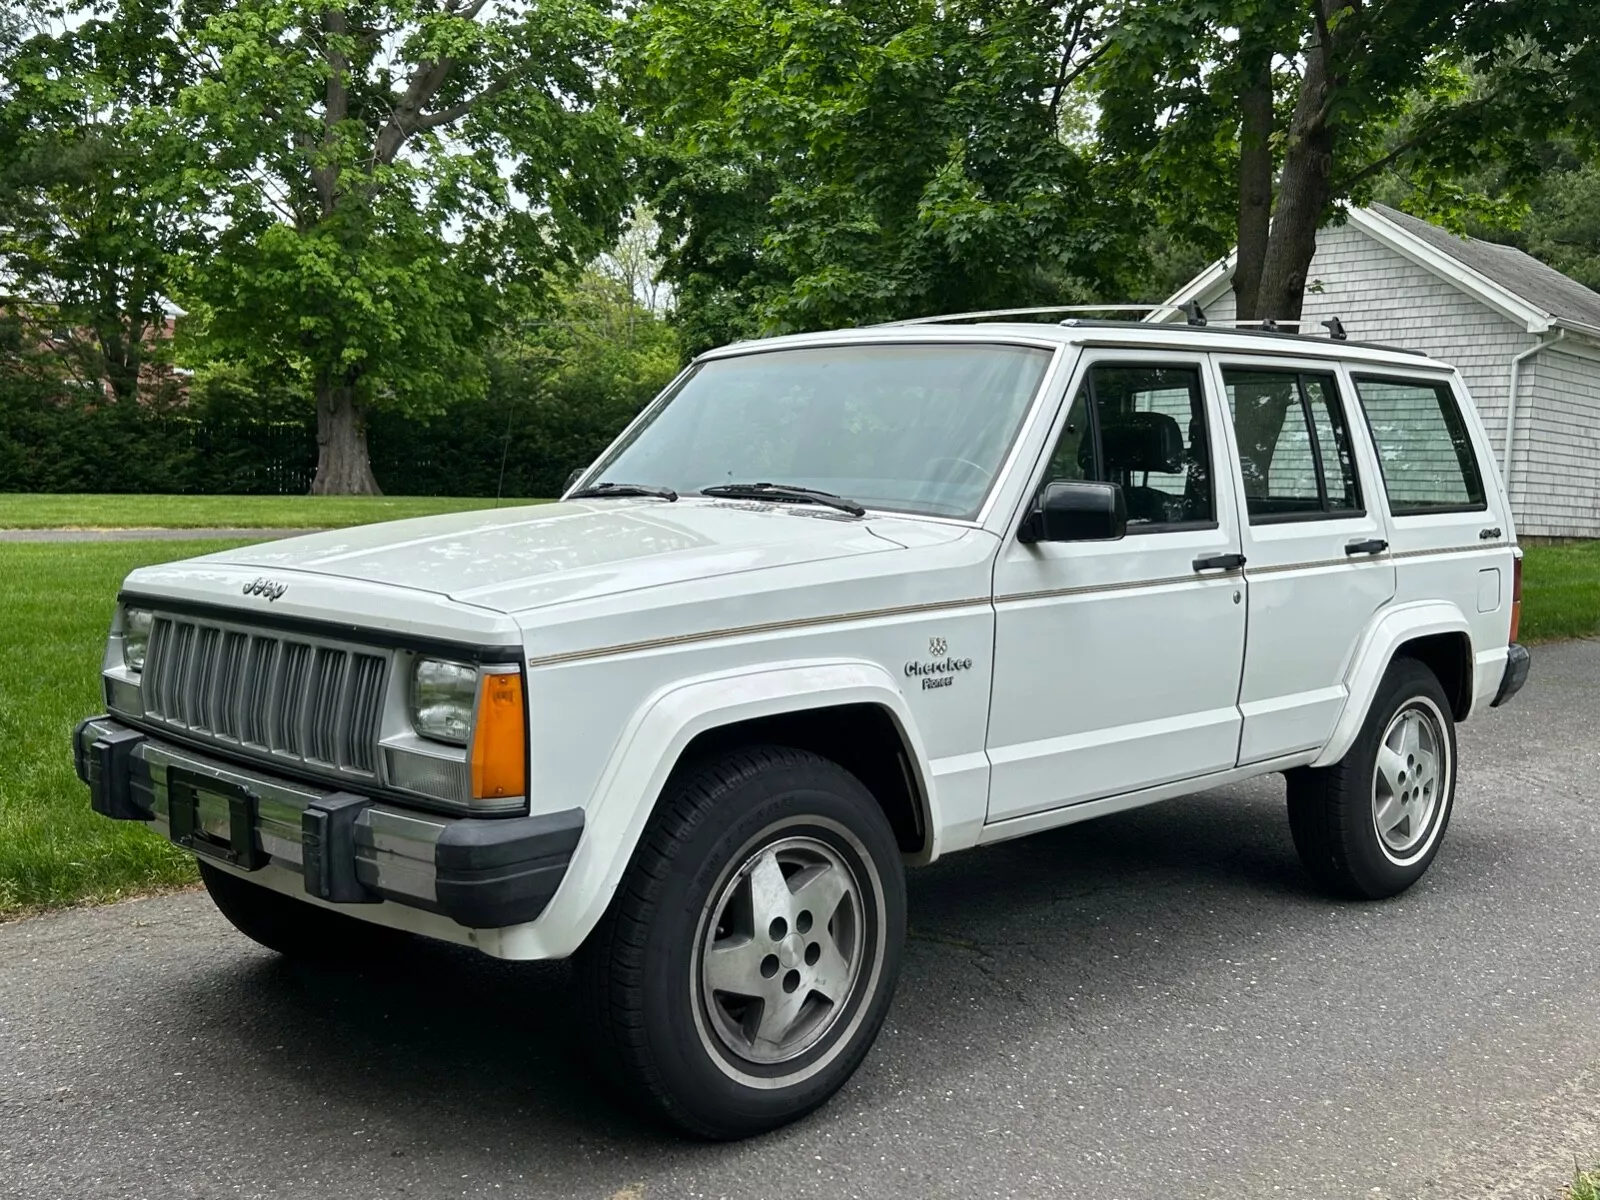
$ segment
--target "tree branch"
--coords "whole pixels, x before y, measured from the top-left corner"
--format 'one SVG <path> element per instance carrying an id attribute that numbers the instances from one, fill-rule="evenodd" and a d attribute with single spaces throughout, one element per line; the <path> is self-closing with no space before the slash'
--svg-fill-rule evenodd
<path id="1" fill-rule="evenodd" d="M 1420 146 L 1436 133 L 1436 129 L 1425 125 L 1419 132 L 1404 140 L 1392 150 L 1335 184 L 1335 195 L 1343 195 L 1356 185 L 1382 172 L 1394 163 Z M 1497 89 L 1476 99 L 1454 107 L 1450 111 L 1451 115 L 1457 115 L 1485 107 L 1499 99 L 1501 94 Z"/>
<path id="2" fill-rule="evenodd" d="M 448 57 L 435 61 L 425 61 L 417 65 L 405 92 L 394 109 L 390 119 L 374 142 L 373 163 L 386 165 L 392 163 L 405 139 L 418 128 L 417 124 L 423 109 L 443 85 L 454 65 L 454 61 Z"/>
<path id="3" fill-rule="evenodd" d="M 420 132 L 449 124 L 465 115 L 473 108 L 497 94 L 504 91 L 512 82 L 513 76 L 509 74 L 491 82 L 475 95 L 456 104 L 432 113 L 418 115 L 412 128 L 412 132 Z"/>

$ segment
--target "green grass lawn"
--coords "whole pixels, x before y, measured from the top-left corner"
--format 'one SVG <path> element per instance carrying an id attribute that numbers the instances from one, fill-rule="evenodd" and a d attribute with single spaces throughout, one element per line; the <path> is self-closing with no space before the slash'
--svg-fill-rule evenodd
<path id="1" fill-rule="evenodd" d="M 0 743 L 6 759 L 0 771 L 0 914 L 189 882 L 195 877 L 191 860 L 138 823 L 109 821 L 90 811 L 87 792 L 74 775 L 70 749 L 72 729 L 81 718 L 104 710 L 98 687 L 98 672 L 118 586 L 135 566 L 222 549 L 236 542 L 185 541 L 132 543 L 0 544 L 0 706 Z"/>
<path id="2" fill-rule="evenodd" d="M 1600 632 L 1600 540 L 1552 545 L 1533 545 L 1525 548 L 1523 602 L 1520 639 L 1523 643 L 1592 636 Z"/>
<path id="3" fill-rule="evenodd" d="M 238 496 L 0 493 L 0 528 L 335 528 L 452 511 L 498 507 L 494 498 L 295 496 Z M 503 499 L 498 504 L 499 508 L 538 502 L 524 499 Z"/>
<path id="4" fill-rule="evenodd" d="M 70 733 L 79 718 L 102 710 L 97 671 L 118 585 L 138 565 L 198 555 L 238 542 L 194 541 L 0 544 L 0 720 L 0 743 L 6 759 L 0 774 L 0 913 L 110 897 L 193 880 L 191 861 L 139 824 L 110 822 L 90 812 L 86 789 L 75 779 L 70 757 Z M 1600 634 L 1600 542 L 1528 548 L 1522 638 L 1532 641 Z"/>

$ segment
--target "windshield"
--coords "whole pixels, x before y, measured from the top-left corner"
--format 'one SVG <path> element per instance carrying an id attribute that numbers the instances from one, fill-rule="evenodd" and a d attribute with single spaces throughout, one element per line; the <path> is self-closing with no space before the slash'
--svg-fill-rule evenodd
<path id="1" fill-rule="evenodd" d="M 704 362 L 586 478 L 590 481 L 655 485 L 690 494 L 716 484 L 770 482 L 824 490 L 850 498 L 867 507 L 960 518 L 976 516 L 1051 360 L 1049 350 L 989 344 L 900 344 L 768 351 Z"/>

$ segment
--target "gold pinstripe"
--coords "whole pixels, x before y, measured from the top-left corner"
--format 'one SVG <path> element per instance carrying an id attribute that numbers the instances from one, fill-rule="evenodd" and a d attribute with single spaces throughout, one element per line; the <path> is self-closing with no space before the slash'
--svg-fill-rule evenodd
<path id="1" fill-rule="evenodd" d="M 960 600 L 926 603 L 753 624 L 530 657 L 527 661 L 529 667 L 546 666 L 729 638 L 954 610 L 990 604 L 988 596 Z M 1215 580 L 1334 566 L 1357 567 L 1387 560 L 1503 549 L 1510 543 L 1496 542 L 1453 547 L 1388 553 L 1357 559 L 1326 559 L 1198 575 L 1194 574 L 1013 593 L 992 598 L 995 605 L 1086 594 L 1151 589 L 1204 579 Z"/>
<path id="2" fill-rule="evenodd" d="M 1239 574 L 1238 569 L 1201 575 L 1193 573 L 1181 576 L 1076 586 L 1007 594 L 995 598 L 995 604 L 1018 602 L 1095 593 L 1150 589 L 1205 580 L 1218 580 L 1230 578 Z"/>
<path id="3" fill-rule="evenodd" d="M 859 622 L 988 605 L 988 596 L 970 599 L 899 606 L 841 614 L 830 614 L 677 635 L 528 658 L 530 668 L 599 657 L 608 657 L 664 647 L 818 626 Z"/>
<path id="4" fill-rule="evenodd" d="M 1430 556 L 1439 556 L 1480 551 L 1509 549 L 1513 543 L 1502 541 L 1481 541 L 1471 544 L 1449 547 L 1390 552 L 1389 557 L 1396 558 L 1410 558 Z"/>

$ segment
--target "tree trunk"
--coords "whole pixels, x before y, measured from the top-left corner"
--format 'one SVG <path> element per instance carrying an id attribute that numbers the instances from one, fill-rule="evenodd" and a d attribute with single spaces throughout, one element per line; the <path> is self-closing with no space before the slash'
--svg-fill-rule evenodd
<path id="1" fill-rule="evenodd" d="M 1244 78 L 1239 101 L 1241 113 L 1237 257 L 1233 281 L 1238 319 L 1251 321 L 1258 316 L 1259 290 L 1271 225 L 1273 170 L 1273 152 L 1270 140 L 1273 126 L 1273 86 L 1270 47 L 1263 45 L 1241 49 L 1241 65 Z"/>
<path id="2" fill-rule="evenodd" d="M 318 462 L 316 474 L 310 490 L 315 495 L 381 494 L 370 467 L 364 415 L 356 399 L 353 381 L 320 378 L 316 387 Z"/>
<path id="3" fill-rule="evenodd" d="M 1318 31 L 1305 56 L 1306 64 L 1298 101 L 1290 123 L 1275 212 L 1262 269 L 1256 317 L 1298 321 L 1301 315 L 1309 268 L 1315 252 L 1317 232 L 1327 214 L 1332 196 L 1332 170 L 1335 134 L 1328 121 L 1331 96 L 1341 82 L 1332 71 L 1333 46 L 1323 5 L 1341 0 L 1316 0 Z"/>
<path id="4" fill-rule="evenodd" d="M 101 323 L 96 337 L 106 383 L 115 400 L 131 404 L 139 399 L 142 358 L 142 330 L 136 327 L 131 334 L 114 318 Z"/>

